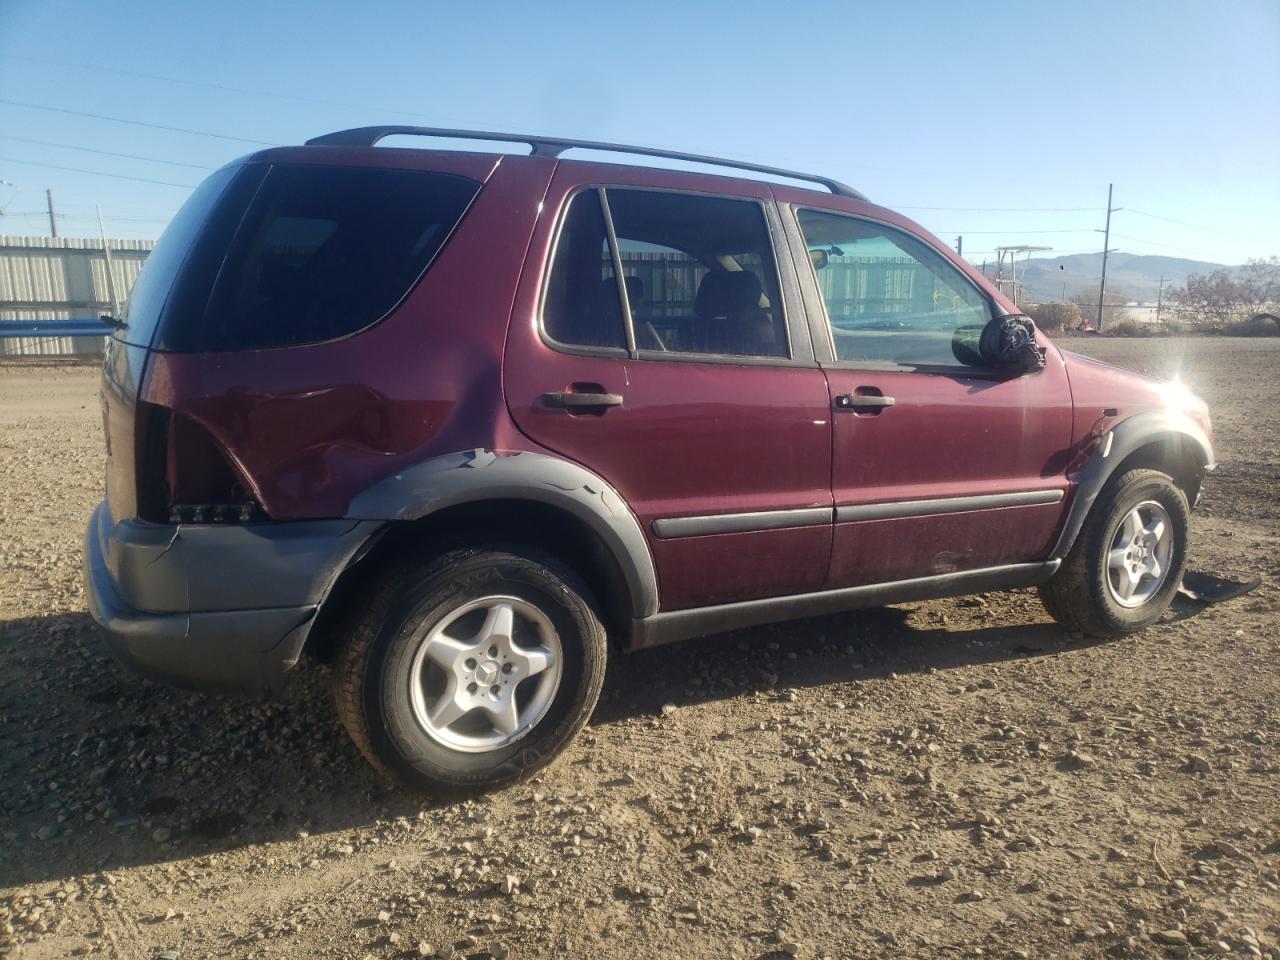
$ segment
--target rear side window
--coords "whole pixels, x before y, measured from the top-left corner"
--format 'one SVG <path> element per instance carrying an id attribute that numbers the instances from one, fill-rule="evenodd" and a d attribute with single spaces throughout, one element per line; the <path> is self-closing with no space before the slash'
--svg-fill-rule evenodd
<path id="1" fill-rule="evenodd" d="M 201 298 L 190 293 L 166 307 L 155 346 L 176 351 L 216 351 L 269 348 L 328 340 L 356 332 L 379 320 L 405 296 L 432 261 L 477 192 L 478 185 L 466 179 L 442 174 L 369 168 L 277 165 L 271 166 L 241 215 L 230 247 L 207 259 L 223 259 L 210 295 L 204 286 L 207 308 L 200 310 Z M 183 272 L 208 276 L 194 253 Z"/>
<path id="2" fill-rule="evenodd" d="M 573 198 L 561 229 L 543 306 L 543 327 L 549 338 L 563 345 L 623 351 L 627 344 L 623 295 L 629 311 L 636 347 L 645 358 L 661 358 L 661 354 L 788 358 L 789 348 L 776 268 L 764 213 L 757 202 L 690 194 L 615 188 L 604 191 L 610 219 L 605 218 L 598 191 L 585 191 Z M 619 285 L 614 270 L 614 250 L 622 267 L 623 283 Z"/>

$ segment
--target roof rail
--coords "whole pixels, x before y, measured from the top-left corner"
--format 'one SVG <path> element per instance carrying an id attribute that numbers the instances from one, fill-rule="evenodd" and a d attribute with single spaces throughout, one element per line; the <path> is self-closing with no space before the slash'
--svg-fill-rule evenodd
<path id="1" fill-rule="evenodd" d="M 674 151 L 613 143 L 506 133 L 396 125 L 357 127 L 306 140 L 306 145 L 351 146 L 372 146 L 385 137 L 399 135 L 525 143 L 532 147 L 532 155 L 557 157 L 567 150 L 577 148 L 639 155 L 746 170 L 791 179 L 819 183 L 835 195 L 866 201 L 865 195 L 841 182 L 827 177 L 747 162 Z"/>

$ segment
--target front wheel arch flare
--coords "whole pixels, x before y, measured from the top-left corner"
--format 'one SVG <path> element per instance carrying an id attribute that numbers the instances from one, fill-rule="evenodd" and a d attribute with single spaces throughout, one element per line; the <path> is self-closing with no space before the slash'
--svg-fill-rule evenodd
<path id="1" fill-rule="evenodd" d="M 1203 429 L 1185 413 L 1161 410 L 1138 414 L 1123 421 L 1112 428 L 1095 443 L 1094 450 L 1076 477 L 1075 491 L 1051 559 L 1064 559 L 1070 551 L 1097 499 L 1112 478 L 1122 475 L 1125 470 L 1140 466 L 1163 470 L 1180 483 L 1192 503 L 1204 472 L 1213 469 L 1215 464 L 1212 446 Z"/>

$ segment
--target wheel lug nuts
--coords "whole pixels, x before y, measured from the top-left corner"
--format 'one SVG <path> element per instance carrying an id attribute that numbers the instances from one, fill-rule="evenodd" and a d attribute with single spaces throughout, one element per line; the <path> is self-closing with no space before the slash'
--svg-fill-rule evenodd
<path id="1" fill-rule="evenodd" d="M 478 688 L 476 683 L 473 682 L 468 684 L 467 689 L 468 693 L 475 694 Z"/>
<path id="2" fill-rule="evenodd" d="M 488 649 L 488 656 L 491 658 L 496 657 L 498 653 L 497 646 L 490 646 Z"/>
<path id="3" fill-rule="evenodd" d="M 477 665 L 477 661 L 473 658 L 469 658 L 465 660 L 465 665 L 468 670 L 474 670 Z"/>
<path id="4" fill-rule="evenodd" d="M 499 685 L 495 684 L 489 688 L 491 695 L 496 697 L 500 694 L 501 690 Z"/>
<path id="5" fill-rule="evenodd" d="M 511 663 L 504 663 L 502 667 L 502 672 L 505 674 L 510 674 L 513 668 Z"/>

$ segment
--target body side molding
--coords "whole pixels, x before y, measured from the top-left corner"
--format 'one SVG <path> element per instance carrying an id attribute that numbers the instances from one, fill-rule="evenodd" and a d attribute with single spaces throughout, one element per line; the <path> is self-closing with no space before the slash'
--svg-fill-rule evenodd
<path id="1" fill-rule="evenodd" d="M 836 506 L 836 522 L 903 518 L 934 515 L 946 513 L 1057 503 L 1063 499 L 1064 491 L 1060 489 L 1045 489 L 1010 493 L 966 496 Z"/>
<path id="2" fill-rule="evenodd" d="M 652 617 L 658 610 L 658 586 L 653 562 L 641 527 L 624 500 L 607 482 L 575 463 L 535 452 L 500 452 L 479 449 L 433 457 L 374 484 L 352 500 L 346 516 L 350 519 L 395 521 L 418 519 L 449 507 L 472 502 L 503 499 L 532 501 L 559 507 L 586 523 L 608 548 L 626 580 L 634 618 Z"/>
<path id="3" fill-rule="evenodd" d="M 1055 561 L 1007 565 L 905 580 L 661 613 L 633 622 L 630 649 L 643 649 L 694 637 L 746 627 L 893 603 L 921 600 L 993 590 L 1004 590 L 1046 583 L 1061 564 Z"/>
<path id="4" fill-rule="evenodd" d="M 652 524 L 655 535 L 664 539 L 809 526 L 825 525 L 832 523 L 832 507 L 821 507 L 657 519 Z"/>
<path id="5" fill-rule="evenodd" d="M 1102 436 L 1079 474 L 1074 495 L 1057 542 L 1050 556 L 1055 559 L 1063 559 L 1070 551 L 1095 501 L 1114 472 L 1127 457 L 1140 448 L 1167 438 L 1178 438 L 1198 452 L 1204 470 L 1211 471 L 1216 467 L 1212 446 L 1202 428 L 1186 414 L 1177 411 L 1162 410 L 1139 413 L 1115 425 Z"/>

